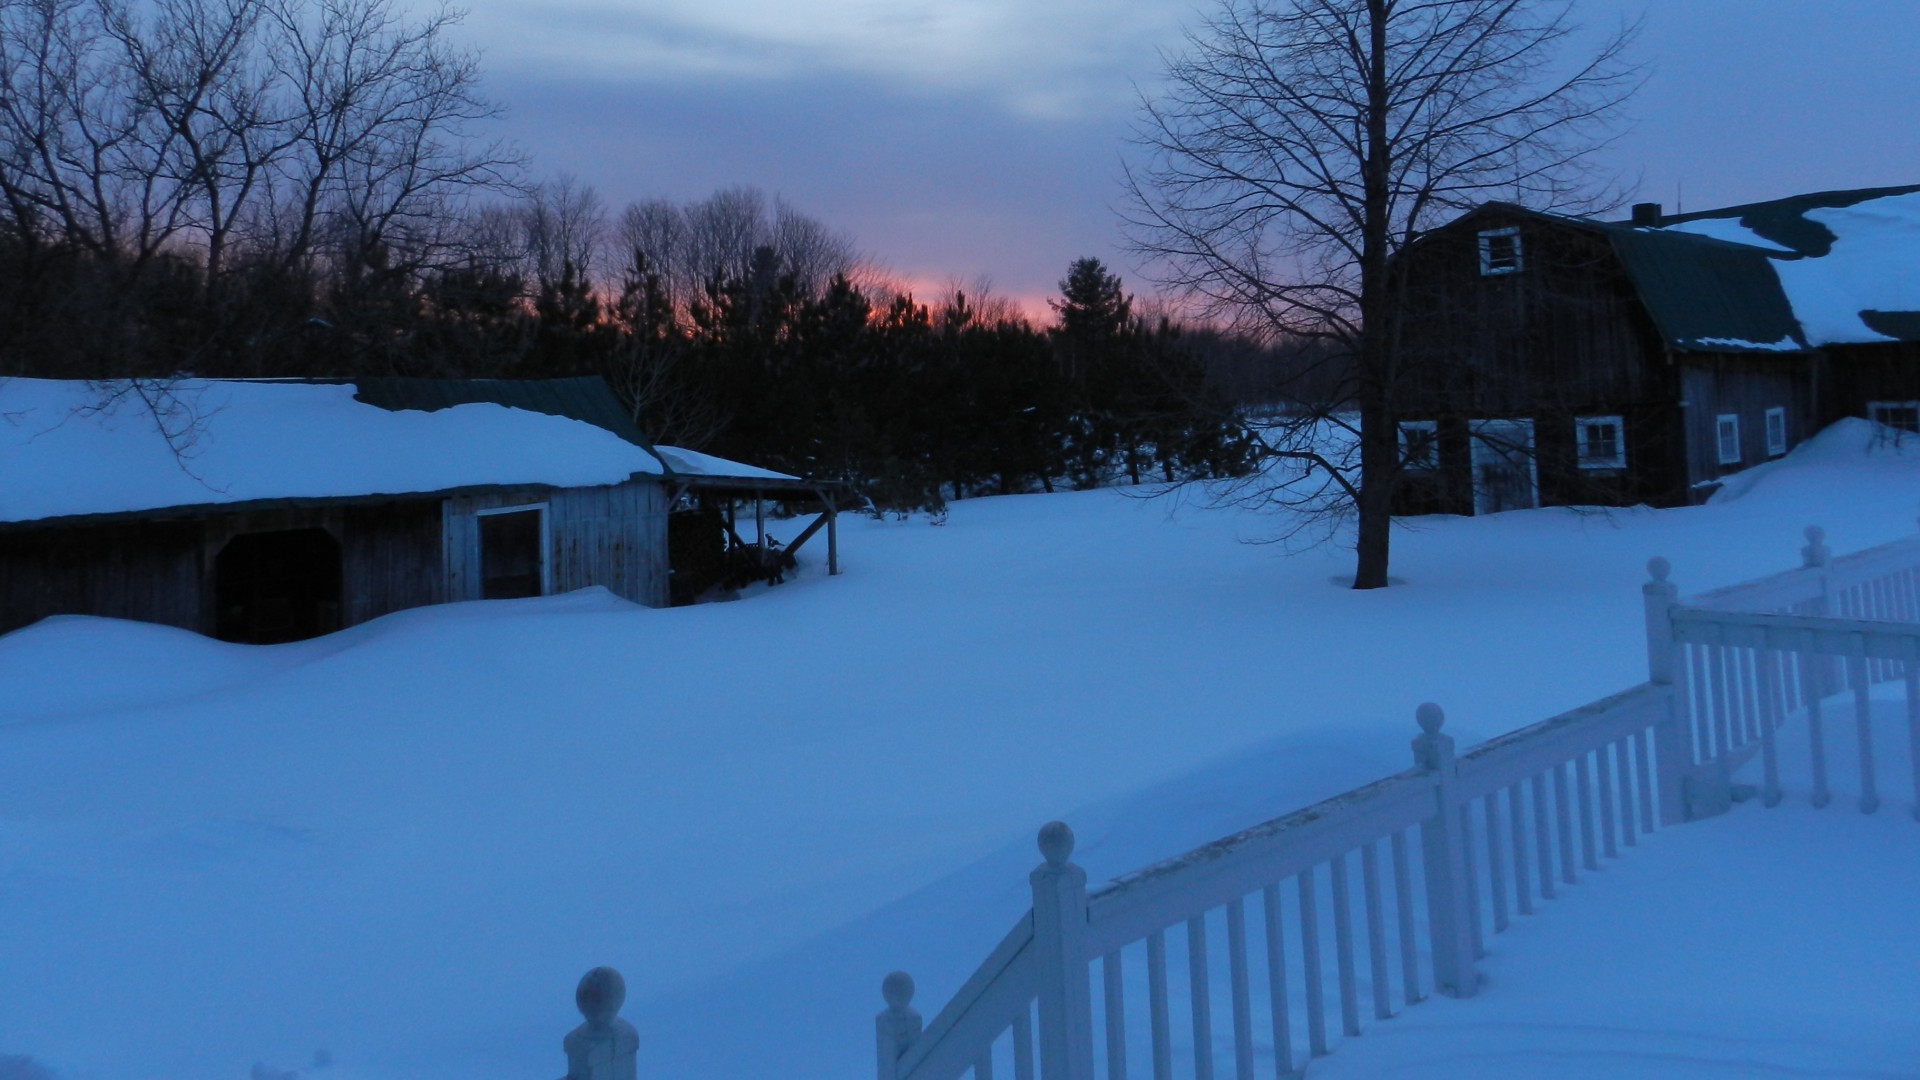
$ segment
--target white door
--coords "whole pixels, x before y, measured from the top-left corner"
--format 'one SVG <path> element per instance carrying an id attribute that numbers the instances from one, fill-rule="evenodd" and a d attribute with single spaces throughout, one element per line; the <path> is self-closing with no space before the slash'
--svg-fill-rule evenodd
<path id="1" fill-rule="evenodd" d="M 1534 449 L 1534 428 L 1531 420 L 1489 420 L 1470 424 L 1475 514 L 1487 514 L 1510 510 L 1532 508 L 1538 505 L 1537 472 Z"/>

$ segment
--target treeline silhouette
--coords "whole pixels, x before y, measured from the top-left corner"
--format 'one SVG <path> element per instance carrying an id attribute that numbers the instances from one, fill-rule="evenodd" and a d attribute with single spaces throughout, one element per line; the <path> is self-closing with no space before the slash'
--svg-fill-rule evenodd
<path id="1" fill-rule="evenodd" d="M 1249 459 L 1234 408 L 1249 392 L 1247 349 L 1138 314 L 1118 279 L 1092 258 L 1070 265 L 1050 325 L 1037 326 L 980 288 L 919 300 L 866 267 L 847 238 L 752 188 L 726 189 L 703 201 L 635 203 L 610 220 L 592 190 L 567 179 L 529 186 L 523 157 L 482 134 L 497 108 L 479 93 L 477 58 L 449 43 L 450 12 L 413 19 L 389 0 L 60 0 L 0 7 L 0 374 L 69 378 L 401 375 L 520 378 L 603 375 L 654 439 L 812 476 L 850 481 L 882 508 L 935 508 L 954 496 L 1236 473 Z"/>

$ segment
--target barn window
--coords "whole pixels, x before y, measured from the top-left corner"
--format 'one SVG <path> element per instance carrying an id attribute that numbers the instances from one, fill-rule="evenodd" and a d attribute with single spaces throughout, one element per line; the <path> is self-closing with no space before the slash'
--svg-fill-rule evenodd
<path id="1" fill-rule="evenodd" d="M 1920 433 L 1920 401 L 1893 402 L 1887 401 L 1868 402 L 1868 418 L 1876 422 L 1903 431 Z"/>
<path id="2" fill-rule="evenodd" d="M 1719 414 L 1716 419 L 1716 430 L 1718 457 L 1718 462 L 1723 465 L 1738 465 L 1742 460 L 1739 426 L 1739 416 L 1735 414 Z"/>
<path id="3" fill-rule="evenodd" d="M 1437 421 L 1407 421 L 1399 424 L 1399 439 L 1404 467 L 1410 469 L 1437 469 L 1438 465 Z"/>
<path id="4" fill-rule="evenodd" d="M 1767 451 L 1770 456 L 1779 456 L 1787 451 L 1786 412 L 1785 407 L 1774 407 L 1766 410 L 1765 416 Z"/>
<path id="5" fill-rule="evenodd" d="M 548 544 L 545 503 L 477 511 L 480 552 L 481 596 L 485 599 L 509 599 L 544 595 L 549 591 Z"/>
<path id="6" fill-rule="evenodd" d="M 1484 230 L 1479 233 L 1479 253 L 1481 274 L 1489 276 L 1516 273 L 1522 268 L 1521 241 L 1517 226 L 1498 229 Z"/>
<path id="7" fill-rule="evenodd" d="M 1625 467 L 1624 425 L 1621 416 L 1578 417 L 1575 422 L 1578 463 L 1581 469 L 1620 469 Z"/>

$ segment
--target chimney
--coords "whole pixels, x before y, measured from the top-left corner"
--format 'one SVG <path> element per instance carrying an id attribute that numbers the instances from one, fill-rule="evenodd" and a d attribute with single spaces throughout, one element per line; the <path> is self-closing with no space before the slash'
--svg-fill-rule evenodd
<path id="1" fill-rule="evenodd" d="M 1631 224 L 1638 227 L 1660 227 L 1663 217 L 1661 204 L 1649 202 L 1633 204 L 1631 212 Z"/>

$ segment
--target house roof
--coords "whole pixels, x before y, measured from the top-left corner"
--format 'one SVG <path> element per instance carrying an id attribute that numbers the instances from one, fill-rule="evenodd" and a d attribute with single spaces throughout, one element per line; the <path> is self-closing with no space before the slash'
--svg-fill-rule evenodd
<path id="1" fill-rule="evenodd" d="M 1668 346 L 1683 351 L 1750 352 L 1801 352 L 1830 345 L 1920 340 L 1920 185 L 1805 194 L 1771 201 L 1663 217 L 1656 227 L 1545 214 L 1503 204 L 1498 207 L 1602 234 L 1612 245 Z"/>
<path id="2" fill-rule="evenodd" d="M 0 524 L 174 509 L 445 492 L 479 487 L 607 485 L 668 471 L 598 379 L 538 381 L 368 379 L 363 381 L 201 380 L 93 382 L 0 378 Z"/>

